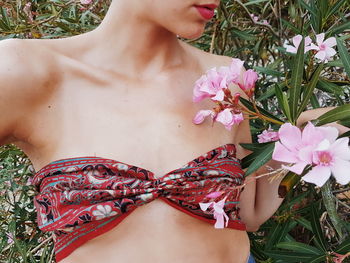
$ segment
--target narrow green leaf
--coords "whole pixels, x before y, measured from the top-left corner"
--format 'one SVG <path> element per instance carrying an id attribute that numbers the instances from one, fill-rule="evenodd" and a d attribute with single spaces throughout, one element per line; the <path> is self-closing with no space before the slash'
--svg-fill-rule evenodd
<path id="1" fill-rule="evenodd" d="M 295 219 L 300 225 L 304 227 L 308 230 L 312 232 L 312 229 L 310 221 L 309 221 L 306 219 L 302 217 L 298 217 L 300 218 Z"/>
<path id="2" fill-rule="evenodd" d="M 275 84 L 275 93 L 278 100 L 279 106 L 282 110 L 286 117 L 287 117 L 289 121 L 291 121 L 291 117 L 290 110 L 287 97 L 283 92 L 281 88 L 280 88 L 278 84 Z"/>
<path id="3" fill-rule="evenodd" d="M 271 143 L 265 147 L 263 151 L 261 151 L 259 155 L 256 158 L 249 166 L 245 174 L 245 176 L 247 176 L 249 175 L 260 168 L 262 166 L 270 160 L 271 160 L 273 151 L 274 149 L 275 143 Z"/>
<path id="4" fill-rule="evenodd" d="M 327 256 L 328 255 L 323 254 L 325 255 L 320 255 L 315 257 L 311 259 L 310 260 L 308 263 L 322 263 L 326 262 Z"/>
<path id="5" fill-rule="evenodd" d="M 264 109 L 260 107 L 257 106 L 259 112 L 265 116 L 275 120 L 281 123 L 282 125 L 283 121 L 278 118 Z M 240 102 L 246 107 L 250 110 L 255 112 L 255 110 L 253 104 L 249 101 L 241 97 L 240 98 Z"/>
<path id="6" fill-rule="evenodd" d="M 337 45 L 339 54 L 340 57 L 344 66 L 344 68 L 349 78 L 350 76 L 350 55 L 345 46 L 339 39 L 340 38 L 336 38 Z"/>
<path id="7" fill-rule="evenodd" d="M 294 252 L 292 253 L 288 251 L 269 250 L 264 252 L 266 253 L 266 254 L 275 259 L 282 260 L 279 262 L 288 263 L 292 263 L 309 262 L 314 256 L 315 255 L 302 253 Z"/>
<path id="8" fill-rule="evenodd" d="M 290 221 L 288 221 L 283 224 L 275 224 L 269 232 L 266 238 L 267 241 L 265 247 L 266 250 L 272 249 L 275 245 L 281 241 L 288 232 L 288 227 L 290 223 Z"/>
<path id="9" fill-rule="evenodd" d="M 350 238 L 349 238 L 345 240 L 337 247 L 336 252 L 339 253 L 346 253 L 350 251 Z"/>
<path id="10" fill-rule="evenodd" d="M 314 10 L 315 9 L 310 8 L 312 7 L 310 6 L 302 0 L 299 0 L 300 5 L 307 10 L 313 15 L 316 16 L 316 14 Z"/>
<path id="11" fill-rule="evenodd" d="M 340 7 L 348 0 L 340 0 L 338 1 L 333 5 L 331 9 L 329 9 L 327 14 L 325 18 L 325 20 L 326 20 L 336 12 L 339 11 Z"/>
<path id="12" fill-rule="evenodd" d="M 276 76 L 284 76 L 283 72 L 271 69 L 264 67 L 257 66 L 253 66 L 253 70 L 254 69 L 259 72 L 263 73 L 267 75 Z"/>
<path id="13" fill-rule="evenodd" d="M 350 104 L 345 104 L 340 106 L 339 106 L 327 112 L 316 119 L 315 118 L 314 124 L 317 126 L 321 126 L 325 124 L 341 120 L 349 120 L 350 118 Z"/>
<path id="14" fill-rule="evenodd" d="M 258 151 L 263 149 L 261 148 L 265 148 L 269 143 L 270 145 L 269 141 L 268 143 L 239 143 L 243 148 L 254 152 L 254 151 Z"/>
<path id="15" fill-rule="evenodd" d="M 316 243 L 322 247 L 318 247 L 324 251 L 327 251 L 327 247 L 323 232 L 322 231 L 319 220 L 319 215 L 318 215 L 316 207 L 314 203 L 312 203 L 310 208 L 311 210 L 311 223 L 312 231 L 315 236 L 315 237 L 318 242 Z"/>
<path id="16" fill-rule="evenodd" d="M 346 30 L 350 28 L 350 21 L 346 22 L 342 24 L 331 29 L 330 28 L 329 35 L 336 35 L 341 33 Z"/>
<path id="17" fill-rule="evenodd" d="M 257 39 L 258 38 L 254 35 L 250 34 L 245 31 L 244 31 L 237 29 L 232 29 L 232 32 L 237 36 L 242 39 L 250 41 L 253 41 Z"/>
<path id="18" fill-rule="evenodd" d="M 276 247 L 284 249 L 291 250 L 297 252 L 307 253 L 308 254 L 319 255 L 323 254 L 323 252 L 316 248 L 306 244 L 298 242 L 281 242 L 277 244 Z"/>
<path id="19" fill-rule="evenodd" d="M 319 79 L 317 83 L 317 88 L 325 92 L 327 92 L 333 94 L 340 95 L 344 95 L 344 91 L 343 88 L 333 83 L 323 79 Z"/>
<path id="20" fill-rule="evenodd" d="M 303 38 L 299 45 L 298 49 L 297 54 L 293 61 L 292 72 L 291 80 L 290 84 L 291 88 L 290 89 L 289 104 L 291 112 L 291 119 L 293 123 L 295 122 L 298 116 L 297 115 L 297 111 L 299 100 L 301 90 L 301 86 L 303 74 L 304 66 L 304 46 L 305 41 L 304 36 Z"/>
<path id="21" fill-rule="evenodd" d="M 304 91 L 303 92 L 303 98 L 301 103 L 298 109 L 297 116 L 298 117 L 304 110 L 309 102 L 317 83 L 319 79 L 319 77 L 324 65 L 325 64 L 321 63 L 314 72 L 310 81 L 306 86 Z"/>

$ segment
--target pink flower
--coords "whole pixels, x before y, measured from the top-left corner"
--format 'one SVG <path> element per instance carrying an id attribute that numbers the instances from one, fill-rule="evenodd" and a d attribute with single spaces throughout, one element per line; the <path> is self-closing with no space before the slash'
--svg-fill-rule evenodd
<path id="1" fill-rule="evenodd" d="M 261 134 L 257 136 L 258 138 L 258 142 L 260 143 L 264 143 L 268 142 L 275 141 L 279 140 L 278 134 L 279 133 L 271 130 L 264 130 Z"/>
<path id="2" fill-rule="evenodd" d="M 269 22 L 267 20 L 263 20 L 262 23 L 266 25 L 269 25 Z"/>
<path id="3" fill-rule="evenodd" d="M 217 192 L 212 192 L 206 195 L 205 197 L 208 198 L 216 198 L 220 196 L 225 192 L 223 191 L 215 191 Z"/>
<path id="4" fill-rule="evenodd" d="M 332 173 L 339 184 L 346 184 L 350 182 L 350 177 L 348 173 L 350 169 L 350 149 L 348 145 L 349 138 L 344 138 L 336 139 L 338 136 L 338 130 L 333 127 L 315 127 L 310 121 L 302 132 L 296 127 L 288 123 L 282 125 L 278 133 L 280 142 L 276 142 L 272 158 L 278 161 L 295 164 L 292 166 L 286 166 L 282 165 L 282 167 L 300 175 L 308 164 L 313 168 L 301 178 L 306 182 L 313 183 L 321 187 L 329 178 Z"/>
<path id="5" fill-rule="evenodd" d="M 203 122 L 206 117 L 210 115 L 213 119 L 215 115 L 215 112 L 211 110 L 200 110 L 193 119 L 193 123 L 195 124 L 199 124 Z"/>
<path id="6" fill-rule="evenodd" d="M 321 61 L 327 62 L 330 58 L 336 54 L 336 51 L 332 47 L 336 45 L 336 41 L 335 37 L 331 37 L 325 40 L 324 41 L 325 33 L 321 33 L 317 35 L 316 36 L 316 41 L 317 45 L 311 44 L 312 48 L 313 49 L 318 50 L 317 54 L 314 56 L 317 58 Z"/>
<path id="7" fill-rule="evenodd" d="M 251 69 L 249 69 L 243 73 L 243 81 L 240 81 L 237 83 L 240 88 L 250 97 L 253 93 L 255 88 L 255 84 L 258 78 L 258 74 L 254 71 Z"/>
<path id="8" fill-rule="evenodd" d="M 296 173 L 297 174 L 301 174 L 304 169 L 307 165 L 312 163 L 312 152 L 324 138 L 324 136 L 322 132 L 314 127 L 310 121 L 304 129 L 302 133 L 299 128 L 288 123 L 283 124 L 280 128 L 278 132 L 280 142 L 276 142 L 274 150 L 272 157 L 274 160 L 289 163 L 293 163 L 293 166 L 281 166 L 284 168 Z"/>
<path id="9" fill-rule="evenodd" d="M 255 21 L 253 22 L 257 22 L 259 18 L 259 17 L 253 14 L 250 14 L 251 18 Z"/>
<path id="10" fill-rule="evenodd" d="M 349 255 L 350 257 L 350 252 L 349 252 L 344 255 L 334 252 L 330 253 L 335 255 L 335 258 L 333 258 L 334 263 L 342 263 Z"/>
<path id="11" fill-rule="evenodd" d="M 292 40 L 294 46 L 289 45 L 285 43 L 284 46 L 285 47 L 287 52 L 293 53 L 297 53 L 297 50 L 299 46 L 302 39 L 302 35 L 297 35 L 293 37 Z M 312 49 L 315 49 L 314 45 L 311 44 L 312 41 L 310 37 L 308 36 L 306 37 L 305 38 L 305 44 L 304 53 L 305 53 Z"/>
<path id="12" fill-rule="evenodd" d="M 216 222 L 214 226 L 216 228 L 224 228 L 225 225 L 227 228 L 229 218 L 225 212 L 223 208 L 225 204 L 225 201 L 226 197 L 223 198 L 223 199 L 217 202 L 199 203 L 201 210 L 205 211 L 209 208 L 213 208 L 211 209 L 211 213 L 213 213 L 214 217 L 216 220 Z M 226 223 L 225 221 L 224 219 L 226 219 Z"/>
<path id="13" fill-rule="evenodd" d="M 321 187 L 330 177 L 332 173 L 338 183 L 344 185 L 350 182 L 350 177 L 349 173 L 350 169 L 350 150 L 348 144 L 350 138 L 341 138 L 336 140 L 333 138 L 326 138 L 321 142 L 313 153 L 312 158 L 313 164 L 315 165 L 302 179 L 307 182 L 313 183 Z"/>
<path id="14" fill-rule="evenodd" d="M 91 3 L 93 1 L 91 0 L 80 0 L 81 4 L 85 4 L 86 5 Z"/>
<path id="15" fill-rule="evenodd" d="M 215 68 L 208 70 L 206 74 L 201 76 L 201 78 L 196 81 L 193 94 L 193 101 L 198 102 L 208 97 L 215 101 L 223 101 L 224 97 L 224 89 L 227 89 L 230 81 L 229 78 L 229 72 L 228 67 L 222 67 L 218 70 Z"/>
<path id="16" fill-rule="evenodd" d="M 237 124 L 244 120 L 243 115 L 242 113 L 235 114 L 231 112 L 231 109 L 227 108 L 222 111 L 218 113 L 215 119 L 215 121 L 221 122 L 225 127 L 226 129 L 230 130 L 232 129 L 232 125 Z"/>

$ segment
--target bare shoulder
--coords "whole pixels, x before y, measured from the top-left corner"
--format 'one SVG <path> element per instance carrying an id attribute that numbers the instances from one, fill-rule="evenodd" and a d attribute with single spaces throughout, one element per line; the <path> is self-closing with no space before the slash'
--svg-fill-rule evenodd
<path id="1" fill-rule="evenodd" d="M 0 91 L 1 95 L 0 100 L 0 109 L 2 117 L 0 117 L 0 144 L 11 143 L 14 139 L 14 135 L 17 125 L 22 122 L 24 118 L 28 117 L 31 111 L 40 100 L 42 96 L 45 83 L 50 76 L 48 64 L 43 59 L 44 49 L 39 50 L 37 46 L 32 45 L 33 42 L 22 39 L 8 39 L 0 41 Z"/>

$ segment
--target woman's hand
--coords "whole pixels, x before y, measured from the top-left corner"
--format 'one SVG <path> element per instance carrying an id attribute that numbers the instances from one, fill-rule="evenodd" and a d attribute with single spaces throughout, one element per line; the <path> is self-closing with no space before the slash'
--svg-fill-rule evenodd
<path id="1" fill-rule="evenodd" d="M 311 110 L 306 111 L 302 113 L 301 114 L 298 119 L 297 121 L 297 125 L 298 127 L 302 127 L 304 123 L 317 118 L 327 112 L 335 108 L 336 107 L 326 107 L 322 108 L 319 108 Z M 325 126 L 329 126 L 337 128 L 339 132 L 339 136 L 340 135 L 350 130 L 350 128 L 348 128 L 335 122 L 327 124 L 323 125 Z"/>

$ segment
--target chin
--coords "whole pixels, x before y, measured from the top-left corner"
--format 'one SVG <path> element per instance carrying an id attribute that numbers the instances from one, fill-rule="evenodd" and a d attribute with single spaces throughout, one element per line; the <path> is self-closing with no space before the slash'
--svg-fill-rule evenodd
<path id="1" fill-rule="evenodd" d="M 201 37 L 204 32 L 204 25 L 195 27 L 191 28 L 187 28 L 189 29 L 176 33 L 182 38 L 189 39 L 195 39 Z"/>

